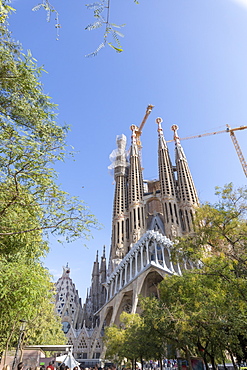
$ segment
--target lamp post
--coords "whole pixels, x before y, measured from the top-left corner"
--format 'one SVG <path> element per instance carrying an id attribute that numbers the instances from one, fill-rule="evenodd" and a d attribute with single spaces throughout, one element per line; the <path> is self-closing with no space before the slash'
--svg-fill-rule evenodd
<path id="1" fill-rule="evenodd" d="M 20 331 L 17 345 L 15 354 L 12 366 L 12 370 L 14 370 L 16 364 L 18 353 L 21 343 L 24 332 L 26 325 L 27 322 L 24 320 L 19 320 L 21 324 L 20 327 Z"/>

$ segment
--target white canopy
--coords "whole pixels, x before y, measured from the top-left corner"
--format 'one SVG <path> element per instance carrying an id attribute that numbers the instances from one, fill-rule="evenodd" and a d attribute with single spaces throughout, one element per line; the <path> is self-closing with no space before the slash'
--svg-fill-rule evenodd
<path id="1" fill-rule="evenodd" d="M 63 363 L 71 369 L 72 369 L 76 366 L 79 366 L 79 362 L 76 361 L 71 352 L 68 352 L 70 353 L 57 357 L 56 358 L 56 362 L 60 362 Z"/>

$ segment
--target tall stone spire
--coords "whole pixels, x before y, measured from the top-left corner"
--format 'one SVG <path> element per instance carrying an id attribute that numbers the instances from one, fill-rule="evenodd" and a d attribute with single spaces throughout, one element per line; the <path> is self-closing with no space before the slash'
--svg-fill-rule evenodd
<path id="1" fill-rule="evenodd" d="M 163 130 L 161 124 L 163 120 L 157 117 L 156 122 L 158 125 L 158 161 L 159 175 L 161 196 L 161 200 L 163 208 L 164 221 L 165 227 L 165 235 L 171 239 L 175 236 L 180 235 L 179 218 L 179 214 L 177 206 L 176 181 L 173 168 L 170 157 L 167 145 L 164 137 Z"/>
<path id="2" fill-rule="evenodd" d="M 144 212 L 144 208 L 143 195 L 144 197 L 142 170 L 140 160 L 138 147 L 136 141 L 136 136 L 135 132 L 137 128 L 136 128 L 135 124 L 131 126 L 132 134 L 132 142 L 130 152 L 130 163 L 128 179 L 128 191 L 129 213 L 129 220 L 130 238 L 130 242 L 134 243 L 139 239 L 142 234 L 144 230 L 145 225 Z"/>
<path id="3" fill-rule="evenodd" d="M 112 268 L 113 269 L 118 265 L 126 253 L 126 245 L 129 238 L 128 232 L 129 233 L 127 224 L 126 215 L 128 205 L 127 192 L 127 184 L 128 168 L 129 164 L 127 160 L 126 148 L 126 144 L 127 140 L 125 135 L 117 136 L 117 148 L 111 153 L 110 158 L 113 162 L 111 166 L 107 167 L 110 169 L 114 169 L 115 189 L 113 208 L 112 233 L 110 260 L 113 265 Z"/>
<path id="4" fill-rule="evenodd" d="M 99 307 L 99 296 L 100 292 L 99 279 L 99 267 L 98 254 L 98 250 L 96 254 L 96 259 L 94 263 L 92 274 L 91 294 L 92 303 L 92 307 L 95 313 Z"/>
<path id="5" fill-rule="evenodd" d="M 106 290 L 104 286 L 103 285 L 106 281 L 106 261 L 105 248 L 105 244 L 103 247 L 103 254 L 101 257 L 100 271 L 99 272 L 100 276 L 99 281 L 101 289 L 100 294 L 100 308 L 105 303 L 106 295 Z"/>
<path id="6" fill-rule="evenodd" d="M 56 292 L 57 292 L 55 300 L 55 306 L 57 314 L 61 317 L 62 324 L 63 326 L 63 330 L 65 334 L 72 333 L 74 329 L 78 329 L 82 324 L 82 320 L 83 312 L 80 299 L 77 291 L 75 285 L 70 277 L 70 269 L 67 262 L 66 267 L 63 267 L 63 273 L 62 275 L 55 284 Z"/>
<path id="7" fill-rule="evenodd" d="M 174 131 L 175 151 L 176 162 L 177 172 L 178 194 L 179 198 L 179 211 L 181 223 L 182 231 L 183 233 L 187 233 L 193 231 L 193 218 L 194 208 L 199 205 L 199 202 L 196 189 L 191 174 L 185 154 L 181 145 L 177 131 L 179 126 L 173 124 L 172 129 Z"/>

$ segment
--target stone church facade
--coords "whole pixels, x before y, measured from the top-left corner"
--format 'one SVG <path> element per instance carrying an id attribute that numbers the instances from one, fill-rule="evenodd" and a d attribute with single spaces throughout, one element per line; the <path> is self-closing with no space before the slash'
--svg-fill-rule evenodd
<path id="1" fill-rule="evenodd" d="M 62 319 L 64 331 L 67 335 L 69 344 L 73 344 L 74 350 L 74 355 L 78 360 L 97 359 L 104 356 L 104 350 L 102 342 L 104 327 L 114 324 L 119 324 L 119 318 L 122 311 L 132 313 L 139 312 L 138 295 L 146 296 L 157 295 L 157 285 L 166 275 L 181 274 L 184 269 L 188 269 L 192 267 L 187 260 L 182 265 L 176 264 L 171 261 L 170 249 L 175 238 L 191 232 L 194 212 L 199 203 L 197 194 L 185 154 L 182 147 L 177 133 L 178 127 L 173 125 L 175 148 L 175 165 L 172 164 L 166 141 L 163 132 L 161 118 L 157 118 L 156 122 L 158 126 L 158 166 L 159 172 L 158 179 L 151 181 L 147 181 L 143 179 L 136 125 L 131 126 L 132 133 L 130 151 L 126 149 L 126 139 L 124 135 L 117 136 L 117 148 L 109 155 L 112 163 L 109 167 L 114 173 L 115 187 L 112 222 L 112 234 L 109 261 L 105 259 L 105 246 L 99 262 L 98 252 L 93 266 L 91 284 L 85 303 L 83 305 L 69 275 L 70 271 L 68 266 L 64 267 L 63 274 L 56 284 L 57 293 L 56 300 L 56 310 Z"/>

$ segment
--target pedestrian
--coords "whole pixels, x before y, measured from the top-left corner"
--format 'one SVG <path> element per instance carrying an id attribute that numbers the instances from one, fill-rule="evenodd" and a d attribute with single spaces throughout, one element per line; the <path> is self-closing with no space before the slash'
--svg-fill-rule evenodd
<path id="1" fill-rule="evenodd" d="M 65 364 L 63 363 L 61 364 L 59 369 L 61 370 L 65 370 Z"/>
<path id="2" fill-rule="evenodd" d="M 48 370 L 55 370 L 55 367 L 53 366 L 54 362 L 53 360 L 53 362 L 49 362 L 49 365 L 45 368 Z"/>

